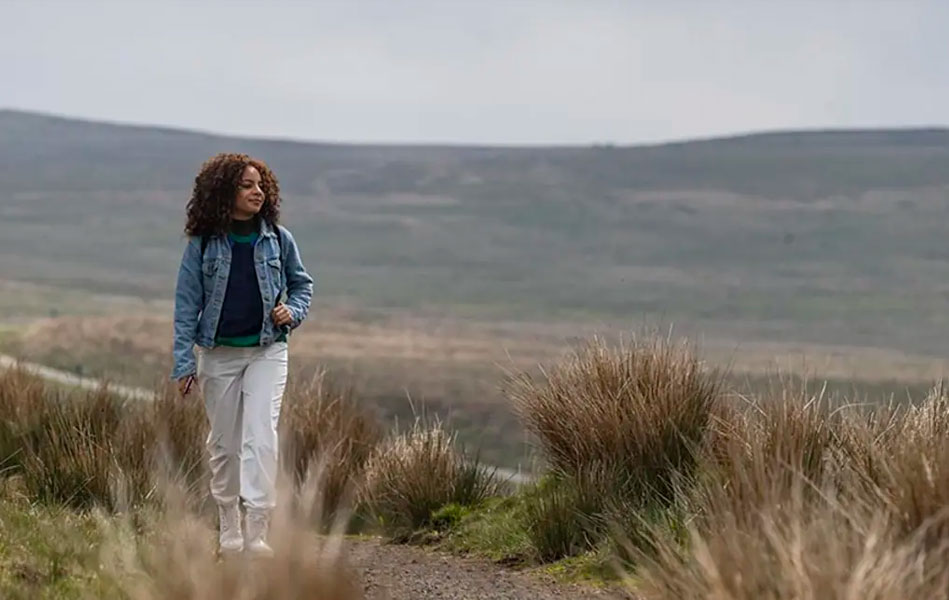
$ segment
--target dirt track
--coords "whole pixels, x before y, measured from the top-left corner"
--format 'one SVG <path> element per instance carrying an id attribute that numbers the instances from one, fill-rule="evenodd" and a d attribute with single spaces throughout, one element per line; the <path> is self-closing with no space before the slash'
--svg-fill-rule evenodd
<path id="1" fill-rule="evenodd" d="M 585 586 L 559 584 L 543 574 L 518 571 L 480 559 L 459 557 L 412 546 L 387 545 L 375 540 L 347 541 L 350 565 L 357 570 L 369 600 L 566 600 L 616 600 L 630 597 L 620 592 L 603 590 Z"/>

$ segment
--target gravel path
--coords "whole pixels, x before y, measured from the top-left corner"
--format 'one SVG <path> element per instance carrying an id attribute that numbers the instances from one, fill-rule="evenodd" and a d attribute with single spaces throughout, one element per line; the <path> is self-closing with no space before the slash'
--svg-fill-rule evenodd
<path id="1" fill-rule="evenodd" d="M 601 590 L 590 587 L 555 583 L 550 577 L 539 574 L 513 570 L 482 559 L 460 557 L 413 546 L 387 545 L 375 540 L 349 540 L 348 562 L 357 571 L 366 591 L 368 600 L 523 600 L 616 600 L 630 598 L 621 592 Z"/>

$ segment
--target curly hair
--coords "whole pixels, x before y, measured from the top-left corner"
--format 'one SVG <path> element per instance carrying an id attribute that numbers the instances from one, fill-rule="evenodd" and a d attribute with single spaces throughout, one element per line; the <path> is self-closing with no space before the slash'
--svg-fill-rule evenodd
<path id="1" fill-rule="evenodd" d="M 278 181 L 273 173 L 263 161 L 244 154 L 234 153 L 221 153 L 207 160 L 196 177 L 192 194 L 187 206 L 187 220 L 184 233 L 191 236 L 213 236 L 226 234 L 230 225 L 239 182 L 247 165 L 255 167 L 261 175 L 261 188 L 265 196 L 263 205 L 258 216 L 275 228 L 279 220 L 280 197 Z"/>

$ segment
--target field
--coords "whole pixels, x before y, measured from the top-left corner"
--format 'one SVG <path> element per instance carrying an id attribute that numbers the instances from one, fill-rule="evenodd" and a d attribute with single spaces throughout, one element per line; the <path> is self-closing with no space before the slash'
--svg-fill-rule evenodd
<path id="1" fill-rule="evenodd" d="M 304 381 L 323 368 L 341 385 L 352 387 L 360 401 L 386 422 L 411 422 L 417 413 L 437 414 L 448 421 L 468 447 L 480 449 L 485 459 L 501 466 L 532 468 L 532 444 L 502 394 L 509 375 L 557 362 L 579 339 L 598 334 L 607 339 L 630 338 L 645 331 L 645 325 L 625 331 L 602 329 L 580 323 L 480 322 L 469 319 L 425 318 L 392 311 L 316 309 L 310 321 L 291 340 L 294 379 Z M 161 385 L 170 371 L 171 303 L 155 301 L 144 306 L 136 300 L 117 296 L 96 296 L 76 291 L 64 297 L 49 295 L 69 304 L 25 305 L 7 313 L 9 320 L 0 326 L 0 351 L 85 376 L 150 388 Z M 815 387 L 823 384 L 873 403 L 915 396 L 942 377 L 944 362 L 938 358 L 883 349 L 780 343 L 734 343 L 718 340 L 701 344 L 707 364 L 728 370 L 735 389 L 750 393 L 766 387 L 782 376 L 807 376 Z M 41 289 L 31 285 L 7 283 L 8 298 Z M 40 317 L 42 311 L 80 314 Z"/>
<path id="2" fill-rule="evenodd" d="M 804 376 L 874 401 L 918 391 L 946 375 L 949 274 L 944 226 L 949 214 L 948 132 L 942 130 L 787 132 L 646 147 L 490 148 L 339 145 L 231 138 L 192 132 L 75 121 L 12 111 L 0 113 L 0 350 L 82 374 L 150 387 L 165 378 L 169 364 L 171 296 L 182 245 L 182 214 L 194 173 L 205 157 L 225 149 L 246 151 L 267 159 L 281 179 L 285 217 L 318 284 L 311 318 L 291 343 L 296 377 L 302 379 L 322 367 L 391 423 L 424 409 L 451 420 L 463 439 L 500 465 L 530 463 L 525 433 L 502 398 L 506 373 L 553 362 L 577 341 L 598 333 L 611 341 L 646 329 L 668 330 L 697 340 L 709 365 L 727 366 L 739 390 L 758 390 L 777 374 Z"/>
<path id="3" fill-rule="evenodd" d="M 503 396 L 525 428 L 534 435 L 543 461 L 533 482 L 512 486 L 458 443 L 453 433 L 436 419 L 422 419 L 388 432 L 354 397 L 325 379 L 296 382 L 288 395 L 280 425 L 284 468 L 271 538 L 278 554 L 266 563 L 243 558 L 217 560 L 203 446 L 207 431 L 200 406 L 160 389 L 155 401 L 128 403 L 103 391 L 62 389 L 15 370 L 0 370 L 0 593 L 6 597 L 269 598 L 424 598 L 643 598 L 648 600 L 794 598 L 915 600 L 947 598 L 945 463 L 949 398 L 939 385 L 905 402 L 864 406 L 856 395 L 784 380 L 747 397 L 702 360 L 689 340 L 643 337 L 622 345 L 591 339 L 547 366 L 544 373 L 516 372 Z M 383 559 L 389 574 L 402 573 L 401 579 L 380 579 Z M 583 583 L 568 588 L 550 578 Z M 400 550 L 400 543 L 428 548 Z M 367 536 L 386 540 L 386 550 Z"/>
<path id="4" fill-rule="evenodd" d="M 230 147 L 266 157 L 281 177 L 286 221 L 301 244 L 305 261 L 317 277 L 320 307 L 397 311 L 425 317 L 629 327 L 644 319 L 674 322 L 683 334 L 736 341 L 873 347 L 930 355 L 944 354 L 949 272 L 942 225 L 947 216 L 949 133 L 942 131 L 876 131 L 783 133 L 649 147 L 533 148 L 371 147 L 235 139 L 188 132 L 103 125 L 7 111 L 0 114 L 0 271 L 6 279 L 137 297 L 145 301 L 169 299 L 182 244 L 182 212 L 196 168 L 209 154 Z"/>

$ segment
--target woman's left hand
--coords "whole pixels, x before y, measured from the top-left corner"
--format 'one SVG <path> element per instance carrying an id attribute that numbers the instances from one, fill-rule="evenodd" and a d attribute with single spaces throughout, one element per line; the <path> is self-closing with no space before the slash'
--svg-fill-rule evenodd
<path id="1" fill-rule="evenodd" d="M 284 304 L 280 302 L 273 310 L 271 314 L 272 319 L 275 325 L 279 327 L 286 325 L 290 325 L 292 322 L 292 316 L 288 307 Z"/>

